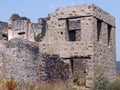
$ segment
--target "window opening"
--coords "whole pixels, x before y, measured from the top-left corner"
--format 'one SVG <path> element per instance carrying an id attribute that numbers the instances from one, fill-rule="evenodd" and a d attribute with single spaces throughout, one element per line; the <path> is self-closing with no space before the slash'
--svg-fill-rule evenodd
<path id="1" fill-rule="evenodd" d="M 25 32 L 20 32 L 17 34 L 21 35 L 25 34 Z"/>
<path id="2" fill-rule="evenodd" d="M 110 25 L 108 25 L 108 46 L 110 44 L 111 38 L 111 32 L 112 26 Z"/>
<path id="3" fill-rule="evenodd" d="M 80 36 L 82 35 L 80 35 L 81 29 L 81 22 L 80 18 L 71 18 L 73 19 L 69 18 L 71 19 L 67 19 L 67 23 L 68 35 L 69 41 L 79 41 L 80 40 Z"/>
<path id="4" fill-rule="evenodd" d="M 101 20 L 97 20 L 97 41 L 99 41 L 101 32 L 102 22 Z"/>

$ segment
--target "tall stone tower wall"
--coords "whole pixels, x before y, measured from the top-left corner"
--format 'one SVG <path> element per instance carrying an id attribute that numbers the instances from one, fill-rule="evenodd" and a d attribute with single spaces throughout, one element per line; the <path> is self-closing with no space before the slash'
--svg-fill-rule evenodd
<path id="1" fill-rule="evenodd" d="M 106 76 L 108 77 L 110 81 L 114 81 L 115 80 L 116 70 L 116 57 L 115 32 L 115 18 L 111 15 L 93 4 L 84 4 L 86 5 L 67 7 L 63 8 L 59 8 L 54 12 L 56 13 L 49 14 L 47 24 L 48 25 L 47 29 L 46 36 L 43 40 L 41 44 L 41 47 L 43 47 L 43 51 L 47 52 L 51 51 L 51 53 L 55 53 L 59 54 L 61 58 L 62 58 L 66 61 L 68 61 L 71 66 L 72 68 L 73 66 L 73 70 L 77 70 L 75 68 L 77 67 L 81 68 L 80 64 L 78 63 L 82 63 L 86 62 L 86 68 L 84 68 L 84 70 L 86 73 L 86 84 L 87 86 L 91 86 L 94 76 L 94 70 L 95 66 L 99 66 L 103 68 L 105 71 Z M 76 71 L 80 72 L 79 71 L 79 70 Z M 72 64 L 74 63 L 75 65 Z"/>

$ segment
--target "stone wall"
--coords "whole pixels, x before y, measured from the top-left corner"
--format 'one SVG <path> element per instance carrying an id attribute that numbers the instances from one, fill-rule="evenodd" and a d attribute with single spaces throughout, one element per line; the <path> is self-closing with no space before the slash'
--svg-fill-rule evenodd
<path id="1" fill-rule="evenodd" d="M 30 22 L 30 20 L 26 17 L 20 17 L 19 15 L 15 14 L 13 14 L 10 18 L 9 25 L 8 34 L 8 38 L 9 40 L 13 38 L 18 37 L 24 38 L 31 41 L 36 41 L 35 37 L 36 38 L 38 38 L 37 42 L 38 41 L 41 41 L 45 35 L 46 28 L 47 26 L 46 27 L 46 22 L 47 18 L 39 18 L 38 23 L 34 23 Z"/>
<path id="2" fill-rule="evenodd" d="M 23 82 L 23 81 L 28 82 L 38 82 L 39 80 L 39 66 L 38 64 L 39 60 L 38 56 L 39 58 L 39 49 L 36 45 L 35 43 L 28 41 L 24 39 L 18 38 L 14 38 L 16 39 L 12 39 L 9 41 L 8 42 L 4 51 L 3 62 L 3 69 L 4 67 L 3 71 L 5 75 L 6 80 L 7 79 L 11 79 Z"/>
<path id="3" fill-rule="evenodd" d="M 68 58 L 76 56 L 81 57 L 81 56 L 85 57 L 89 56 L 91 57 L 87 62 L 88 72 L 86 76 L 86 84 L 88 87 L 92 85 L 92 83 L 94 76 L 94 67 L 97 65 L 105 68 L 106 72 L 105 72 L 109 78 L 110 81 L 114 81 L 115 80 L 116 70 L 116 58 L 115 51 L 116 53 L 115 36 L 115 20 L 113 16 L 93 4 L 86 4 L 84 5 L 59 8 L 53 13 L 49 14 L 48 18 L 49 18 L 47 22 L 48 28 L 46 32 L 46 36 L 40 44 L 41 50 L 45 52 L 48 52 L 60 55 L 61 58 Z M 69 37 L 70 37 L 69 32 L 70 29 L 77 31 L 79 28 L 80 32 L 81 33 L 75 32 L 73 32 L 72 35 L 73 37 L 80 38 L 79 40 L 75 39 L 71 41 Z M 73 20 L 77 19 L 76 20 L 80 19 L 80 23 L 73 22 L 69 23 L 69 19 L 70 20 L 74 19 Z M 101 22 L 101 27 L 98 25 L 98 21 Z M 75 25 L 77 27 L 74 27 L 74 23 Z M 99 42 L 98 40 L 99 37 Z M 76 37 L 75 35 L 76 33 Z"/>
<path id="4" fill-rule="evenodd" d="M 63 82 L 68 82 L 69 78 L 70 71 L 69 70 L 70 68 L 68 63 L 66 63 L 62 60 L 60 58 L 58 55 L 52 55 L 46 54 L 42 54 L 42 58 L 40 62 L 40 79 L 43 81 L 47 81 L 56 83 Z"/>
<path id="5" fill-rule="evenodd" d="M 29 40 L 31 41 L 35 41 L 39 42 L 42 41 L 44 36 L 45 36 L 47 25 L 46 24 L 47 18 L 39 18 L 38 23 L 31 23 L 30 28 L 30 36 Z"/>
<path id="6" fill-rule="evenodd" d="M 8 35 L 8 40 L 13 39 L 11 38 L 19 37 L 27 39 L 29 39 L 30 33 L 29 27 L 30 21 L 27 17 L 20 17 L 19 15 L 15 14 L 13 14 L 10 18 L 9 24 Z"/>
<path id="7" fill-rule="evenodd" d="M 9 23 L 0 21 L 0 40 L 5 39 L 3 40 L 7 40 L 8 36 L 8 31 L 7 33 L 8 29 L 8 24 Z"/>
<path id="8" fill-rule="evenodd" d="M 44 53 L 46 54 L 44 54 L 40 52 L 38 46 L 34 43 L 21 38 L 16 38 L 9 40 L 7 44 L 2 57 L 3 57 L 3 73 L 5 74 L 5 78 L 7 79 L 11 79 L 23 82 L 30 82 L 47 81 L 56 83 L 61 82 L 67 82 L 69 79 L 69 64 L 65 63 L 63 60 L 62 61 L 58 55 L 51 55 Z"/>
<path id="9" fill-rule="evenodd" d="M 101 24 L 101 28 L 99 36 L 99 40 L 97 40 L 98 35 L 97 34 L 98 30 L 97 32 L 97 20 L 99 19 L 94 19 L 94 34 L 93 32 L 94 38 L 93 37 L 94 43 L 94 60 L 93 62 L 97 65 L 98 65 L 104 69 L 107 77 L 108 77 L 110 81 L 114 81 L 116 76 L 116 49 L 115 40 L 116 42 L 115 37 L 115 28 L 112 24 L 111 26 L 111 28 L 110 32 L 112 33 L 107 33 L 109 32 L 108 25 L 111 25 L 107 23 L 102 21 Z"/>
<path id="10" fill-rule="evenodd" d="M 3 55 L 4 47 L 8 39 L 8 31 L 7 33 L 8 29 L 8 24 L 9 23 L 0 21 L 0 49 L 1 47 L 0 52 L 0 75 L 2 73 L 3 67 Z"/>

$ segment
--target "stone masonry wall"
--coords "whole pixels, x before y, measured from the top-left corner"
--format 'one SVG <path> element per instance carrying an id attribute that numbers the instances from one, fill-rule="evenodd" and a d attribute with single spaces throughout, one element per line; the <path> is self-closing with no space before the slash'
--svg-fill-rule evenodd
<path id="1" fill-rule="evenodd" d="M 56 83 L 63 82 L 68 82 L 69 78 L 70 71 L 69 70 L 70 68 L 68 63 L 66 63 L 62 60 L 61 60 L 59 56 L 54 54 L 55 55 L 46 54 L 42 54 L 42 57 L 39 63 L 40 65 L 40 80 L 43 81 L 47 81 Z"/>
<path id="2" fill-rule="evenodd" d="M 37 41 L 38 42 L 42 41 L 45 35 L 47 26 L 46 24 L 47 18 L 39 18 L 38 23 L 31 23 L 30 28 L 30 36 L 29 40 L 32 41 Z M 35 40 L 35 38 L 39 38 L 37 39 Z"/>
<path id="3" fill-rule="evenodd" d="M 8 31 L 8 23 L 6 22 L 2 22 L 1 20 L 0 25 L 0 40 L 4 39 L 7 40 L 8 34 L 7 29 Z"/>
<path id="4" fill-rule="evenodd" d="M 97 19 L 94 19 L 94 34 L 93 32 L 94 38 L 93 37 L 94 43 L 94 60 L 93 62 L 97 65 L 98 65 L 104 69 L 107 77 L 108 77 L 110 81 L 114 81 L 116 76 L 116 52 L 115 37 L 115 29 L 114 25 L 111 25 L 111 32 L 109 36 L 108 33 L 108 26 L 109 24 L 102 21 L 101 29 L 99 37 L 101 39 L 97 40 L 98 35 L 97 34 L 98 30 L 97 32 Z M 110 39 L 108 43 L 108 41 L 109 37 Z"/>
<path id="5" fill-rule="evenodd" d="M 69 64 L 65 63 L 63 60 L 62 61 L 58 55 L 51 55 L 44 53 L 46 54 L 41 53 L 41 52 L 36 44 L 27 40 L 20 38 L 16 38 L 9 40 L 7 44 L 2 57 L 3 57 L 3 72 L 5 76 L 6 79 L 12 79 L 16 81 L 25 82 L 32 82 L 47 81 L 56 83 L 63 82 L 68 82 L 69 78 Z"/>
<path id="6" fill-rule="evenodd" d="M 0 75 L 2 73 L 3 67 L 3 55 L 4 47 L 8 39 L 8 31 L 7 33 L 8 28 L 8 24 L 9 23 L 0 21 L 0 49 L 1 47 L 0 52 Z"/>
<path id="7" fill-rule="evenodd" d="M 80 37 L 81 37 L 79 41 L 72 42 L 68 40 L 68 33 L 66 24 L 66 20 L 58 20 L 58 16 L 54 17 L 51 17 L 49 21 L 47 22 L 48 26 L 48 30 L 46 32 L 46 36 L 43 40 L 43 41 L 40 46 L 41 47 L 43 47 L 43 51 L 48 52 L 48 49 L 50 49 L 50 51 L 52 47 L 52 51 L 52 52 L 58 54 L 60 54 L 60 57 L 66 58 L 71 56 L 78 55 L 83 56 L 92 55 L 92 49 L 93 51 L 92 46 L 93 45 L 92 38 L 92 27 L 93 23 L 92 25 L 93 20 L 92 22 L 92 17 L 84 17 L 80 18 L 81 20 L 81 26 Z M 56 23 L 61 25 L 59 26 L 56 25 L 57 26 L 53 28 L 52 29 L 50 25 L 54 25 L 55 24 L 49 23 L 51 22 Z"/>
<path id="8" fill-rule="evenodd" d="M 28 82 L 38 82 L 40 80 L 39 71 L 39 66 L 38 64 L 39 60 L 38 56 L 39 58 L 39 49 L 36 45 L 35 43 L 28 41 L 24 39 L 18 38 L 13 39 L 9 40 L 4 51 L 3 62 L 3 71 L 5 75 L 6 80 L 7 79 L 11 79 L 23 82 L 23 81 Z"/>
<path id="9" fill-rule="evenodd" d="M 115 20 L 113 16 L 101 9 L 93 4 L 84 4 L 86 5 L 67 7 L 57 9 L 54 13 L 49 14 L 47 23 L 48 27 L 47 31 L 46 32 L 46 36 L 40 44 L 41 50 L 45 52 L 51 52 L 49 53 L 59 54 L 61 58 L 69 58 L 73 56 L 83 56 L 85 57 L 89 55 L 91 56 L 91 59 L 88 60 L 88 64 L 89 71 L 86 77 L 86 82 L 88 87 L 92 85 L 92 83 L 94 76 L 94 69 L 95 65 L 102 65 L 101 68 L 103 65 L 107 73 L 107 77 L 109 77 L 110 81 L 115 80 L 115 75 L 116 69 L 115 71 L 116 66 L 115 49 Z M 80 40 L 78 41 L 69 41 L 68 25 L 70 23 L 66 22 L 70 19 L 80 19 L 80 23 L 76 25 L 80 27 L 79 29 L 81 30 L 79 36 L 80 34 Z M 102 25 L 100 33 L 100 37 L 98 33 L 97 22 L 98 24 L 97 20 L 102 21 Z M 112 28 L 110 36 L 109 41 L 110 44 L 108 46 L 108 33 L 110 33 L 108 30 L 108 26 L 109 24 Z M 71 29 L 77 29 L 73 27 L 72 28 L 72 23 L 71 25 L 69 25 Z M 97 40 L 98 36 L 100 40 L 98 42 Z"/>
<path id="10" fill-rule="evenodd" d="M 8 35 L 8 40 L 13 39 L 11 38 L 19 37 L 27 39 L 29 39 L 29 33 L 30 35 L 29 26 L 30 20 L 26 17 L 20 17 L 19 15 L 15 14 L 13 14 L 10 18 L 9 24 Z"/>
<path id="11" fill-rule="evenodd" d="M 9 40 L 13 38 L 18 37 L 24 38 L 31 41 L 35 41 L 35 37 L 37 37 L 41 39 L 44 38 L 40 35 L 43 34 L 45 32 L 45 28 L 46 22 L 45 24 L 46 19 L 42 18 L 40 19 L 38 23 L 34 23 L 30 22 L 30 20 L 28 18 L 24 17 L 20 17 L 19 15 L 15 14 L 13 14 L 10 19 L 9 24 L 8 34 L 8 38 Z M 41 23 L 40 21 L 41 19 Z"/>

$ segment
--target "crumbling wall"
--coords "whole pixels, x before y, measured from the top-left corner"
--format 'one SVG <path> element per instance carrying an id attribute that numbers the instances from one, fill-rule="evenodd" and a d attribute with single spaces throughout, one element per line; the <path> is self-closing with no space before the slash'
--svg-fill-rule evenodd
<path id="1" fill-rule="evenodd" d="M 32 41 L 36 41 L 38 42 L 42 41 L 45 35 L 47 26 L 46 24 L 46 20 L 48 19 L 45 18 L 39 18 L 38 23 L 31 23 L 30 30 L 30 40 Z"/>
<path id="2" fill-rule="evenodd" d="M 29 29 L 30 24 L 30 20 L 26 17 L 21 17 L 17 14 L 13 14 L 10 18 L 9 25 L 8 34 L 8 38 L 9 40 L 13 38 L 18 37 L 24 38 L 29 40 L 30 32 L 30 27 Z"/>
<path id="3" fill-rule="evenodd" d="M 31 20 L 26 17 L 21 17 L 17 14 L 13 14 L 10 18 L 9 27 L 8 32 L 8 36 L 9 40 L 13 38 L 18 37 L 24 38 L 31 41 L 38 41 L 36 42 L 41 41 L 42 41 L 43 37 L 45 36 L 46 28 L 47 27 L 46 24 L 46 20 L 48 19 L 44 18 L 40 18 L 38 22 L 39 23 L 33 23 L 29 21 Z"/>
<path id="4" fill-rule="evenodd" d="M 64 82 L 68 82 L 69 78 L 70 71 L 69 70 L 70 66 L 69 68 L 69 64 L 65 63 L 63 60 L 62 61 L 58 55 L 52 55 L 46 54 L 42 54 L 42 58 L 40 62 L 40 80 L 45 81 L 54 82 L 55 83 Z"/>
<path id="5" fill-rule="evenodd" d="M 0 49 L 1 47 L 0 52 L 0 75 L 2 73 L 3 67 L 3 57 L 4 47 L 7 42 L 8 38 L 8 31 L 7 33 L 8 28 L 8 24 L 9 23 L 5 22 L 0 21 Z"/>
<path id="6" fill-rule="evenodd" d="M 19 20 L 28 20 L 26 21 L 30 22 L 30 19 L 26 17 L 21 17 L 17 14 L 13 14 L 10 18 L 10 20 L 14 22 L 14 21 Z"/>
<path id="7" fill-rule="evenodd" d="M 21 38 L 16 38 L 9 40 L 4 51 L 3 62 L 3 68 L 6 80 L 7 79 L 11 79 L 23 82 L 23 81 L 28 82 L 38 82 L 40 80 L 39 71 L 39 66 L 38 64 L 39 60 L 38 56 L 39 58 L 39 49 L 36 45 L 35 43 L 31 42 Z"/>
<path id="8" fill-rule="evenodd" d="M 30 34 L 30 40 L 34 41 L 35 40 L 35 36 L 36 36 L 41 33 L 42 30 L 41 27 L 42 29 L 41 24 L 37 23 L 31 23 Z"/>
<path id="9" fill-rule="evenodd" d="M 10 40 L 9 40 L 4 51 L 3 58 L 3 70 L 6 79 L 11 79 L 23 82 L 24 81 L 34 82 L 43 81 L 47 81 L 57 83 L 61 81 L 62 82 L 67 82 L 67 81 L 69 78 L 69 65 L 60 59 L 61 58 L 57 55 L 42 54 L 41 50 L 40 52 L 38 46 L 34 43 L 21 38 L 15 38 Z"/>
<path id="10" fill-rule="evenodd" d="M 5 22 L 0 21 L 0 40 L 5 39 L 3 40 L 7 40 L 8 36 L 7 38 L 8 32 L 7 33 L 8 28 L 8 24 L 9 23 Z"/>

